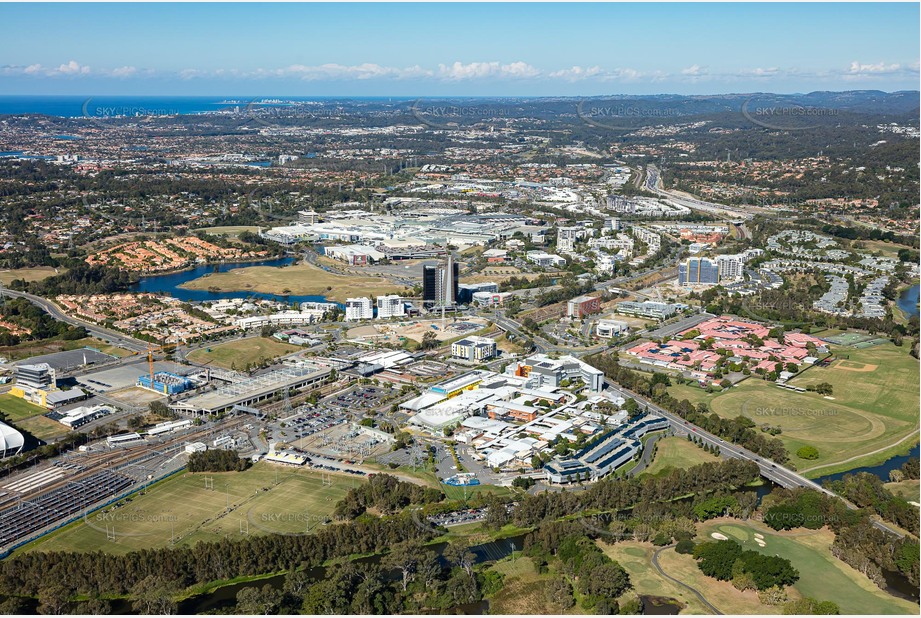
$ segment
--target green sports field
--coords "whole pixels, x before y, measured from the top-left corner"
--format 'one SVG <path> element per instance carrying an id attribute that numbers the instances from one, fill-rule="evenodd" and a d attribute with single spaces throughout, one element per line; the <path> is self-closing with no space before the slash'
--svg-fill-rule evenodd
<path id="1" fill-rule="evenodd" d="M 0 396 L 0 411 L 9 421 L 14 422 L 29 418 L 46 414 L 48 410 L 19 398 L 9 394 L 4 394 Z"/>
<path id="2" fill-rule="evenodd" d="M 759 426 L 766 424 L 782 428 L 781 438 L 790 454 L 792 463 L 807 476 L 815 477 L 864 465 L 879 463 L 910 446 L 918 433 L 919 415 L 919 362 L 909 355 L 908 346 L 898 347 L 890 342 L 863 349 L 833 347 L 833 351 L 848 358 L 833 362 L 828 368 L 813 367 L 790 380 L 788 384 L 804 388 L 823 382 L 833 385 L 833 393 L 829 398 L 808 392 L 800 393 L 780 388 L 772 383 L 753 377 L 722 393 L 707 396 L 704 391 L 698 389 L 692 402 L 706 401 L 712 410 L 723 417 L 748 416 Z M 810 461 L 798 459 L 794 453 L 807 443 L 819 449 L 819 459 Z M 684 398 L 691 387 L 681 386 L 668 389 L 675 397 Z"/>
<path id="3" fill-rule="evenodd" d="M 897 598 L 880 589 L 864 575 L 833 556 L 830 547 L 834 539 L 834 534 L 826 529 L 816 531 L 802 530 L 784 533 L 777 533 L 759 523 L 721 520 L 705 524 L 700 527 L 700 541 L 711 540 L 711 533 L 718 532 L 739 543 L 747 550 L 753 550 L 766 555 L 776 555 L 789 559 L 801 577 L 792 587 L 803 596 L 832 601 L 839 605 L 841 614 L 918 614 L 918 605 L 906 600 Z M 755 533 L 762 535 L 764 543 L 762 548 L 755 540 Z"/>
<path id="4" fill-rule="evenodd" d="M 26 547 L 23 551 L 88 551 L 101 550 L 112 553 L 125 553 L 137 549 L 169 546 L 172 540 L 175 544 L 192 545 L 200 541 L 215 541 L 225 537 L 238 538 L 245 534 L 308 534 L 326 526 L 336 504 L 350 488 L 363 482 L 359 477 L 335 474 L 327 477 L 333 485 L 325 485 L 319 471 L 276 466 L 262 461 L 243 473 L 181 473 L 151 487 L 142 495 L 135 495 L 121 506 L 89 514 L 84 520 L 71 525 Z"/>

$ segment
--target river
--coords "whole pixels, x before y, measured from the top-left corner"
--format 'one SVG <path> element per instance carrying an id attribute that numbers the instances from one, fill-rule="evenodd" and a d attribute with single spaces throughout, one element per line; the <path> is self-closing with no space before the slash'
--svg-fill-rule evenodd
<path id="1" fill-rule="evenodd" d="M 232 298 L 256 298 L 288 303 L 313 302 L 328 302 L 324 296 L 314 295 L 293 295 L 285 296 L 258 292 L 247 290 L 214 292 L 206 290 L 185 289 L 179 286 L 213 272 L 226 272 L 234 269 L 257 266 L 274 267 L 282 267 L 295 263 L 298 258 L 284 257 L 270 260 L 209 265 L 205 265 L 169 274 L 142 277 L 137 284 L 131 287 L 131 291 L 162 294 L 187 302 L 201 302 Z"/>

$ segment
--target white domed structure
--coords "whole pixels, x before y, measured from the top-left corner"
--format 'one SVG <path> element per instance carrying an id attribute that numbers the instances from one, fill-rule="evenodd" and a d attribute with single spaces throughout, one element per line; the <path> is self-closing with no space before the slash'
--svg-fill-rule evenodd
<path id="1" fill-rule="evenodd" d="M 19 454 L 24 444 L 24 438 L 22 434 L 14 428 L 1 422 L 0 423 L 0 458 L 3 458 Z"/>

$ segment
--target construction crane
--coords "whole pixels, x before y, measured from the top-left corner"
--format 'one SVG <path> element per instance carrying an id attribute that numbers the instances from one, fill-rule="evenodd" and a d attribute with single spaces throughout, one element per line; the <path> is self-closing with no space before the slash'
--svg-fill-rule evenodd
<path id="1" fill-rule="evenodd" d="M 151 390 L 155 390 L 154 383 L 154 361 L 153 356 L 154 352 L 163 350 L 163 346 L 159 345 L 155 345 L 148 341 L 147 346 L 147 355 L 149 370 L 149 387 Z"/>

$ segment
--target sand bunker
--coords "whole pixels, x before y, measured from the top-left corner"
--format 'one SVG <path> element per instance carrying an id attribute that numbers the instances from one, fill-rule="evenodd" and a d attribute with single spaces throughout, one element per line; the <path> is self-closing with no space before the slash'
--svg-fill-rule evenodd
<path id="1" fill-rule="evenodd" d="M 763 540 L 764 538 L 763 534 L 758 533 L 754 533 L 754 537 L 757 539 L 759 539 Z"/>
<path id="2" fill-rule="evenodd" d="M 712 534 L 711 532 L 711 537 L 717 540 L 729 540 L 727 536 L 721 533 L 717 532 L 713 532 Z"/>

